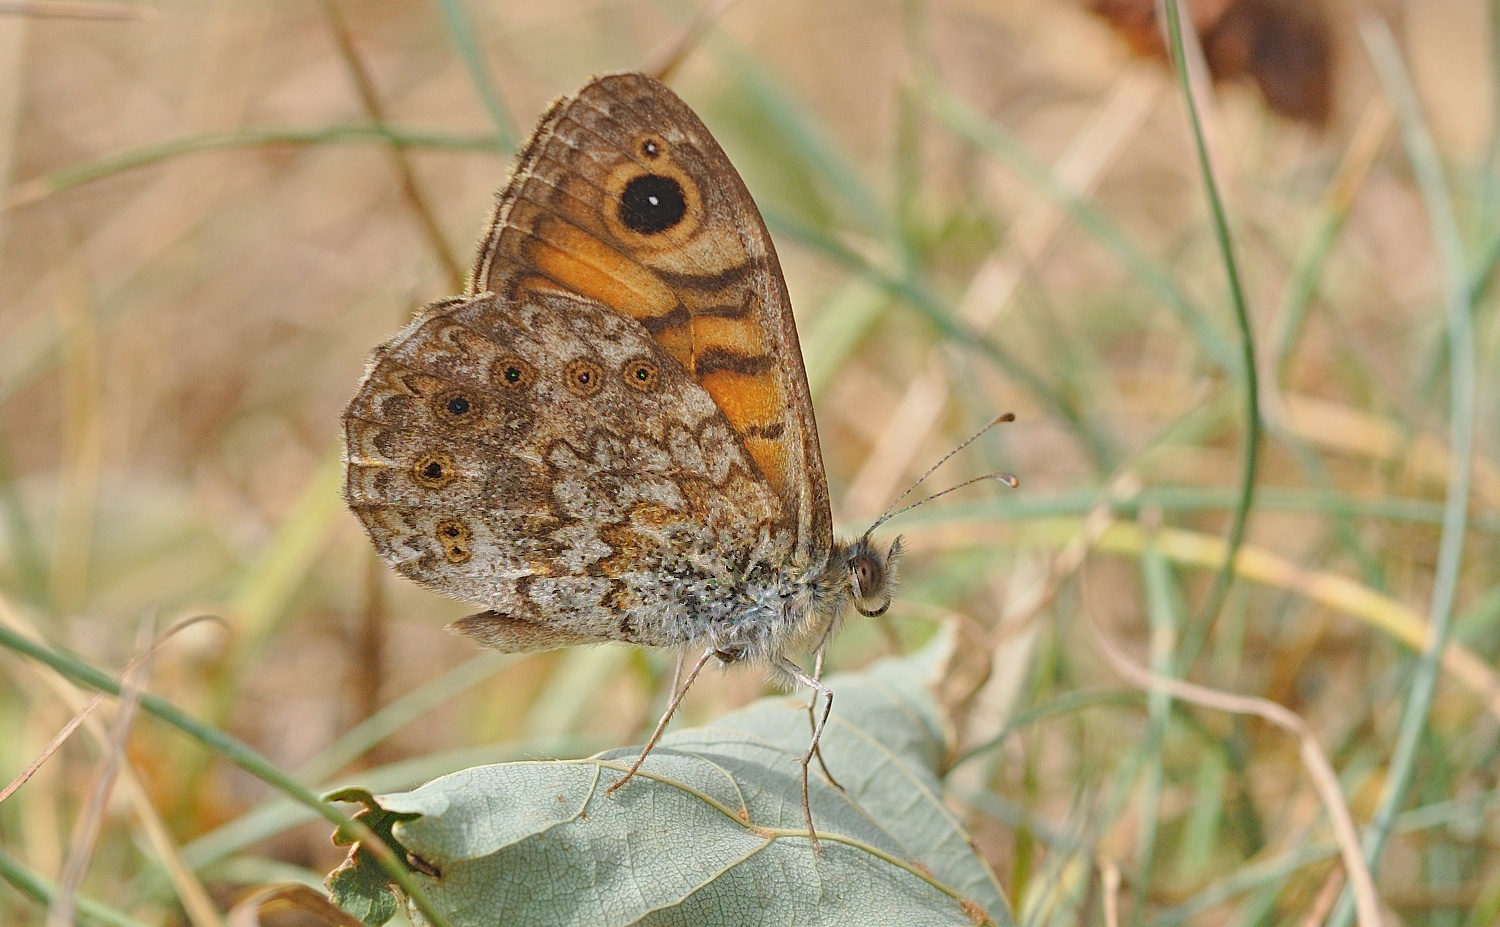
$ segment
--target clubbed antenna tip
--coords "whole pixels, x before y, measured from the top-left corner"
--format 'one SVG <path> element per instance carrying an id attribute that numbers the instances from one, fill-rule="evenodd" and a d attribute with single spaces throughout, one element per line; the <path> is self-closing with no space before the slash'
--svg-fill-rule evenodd
<path id="1" fill-rule="evenodd" d="M 956 490 L 982 481 L 993 480 L 1004 483 L 1013 489 L 1019 487 L 1019 481 L 1012 473 L 994 472 L 970 479 L 921 499 L 898 510 L 896 507 L 941 466 L 992 428 L 1000 424 L 1015 421 L 1015 413 L 1007 412 L 998 416 L 947 453 L 933 465 L 892 503 L 865 533 L 866 538 L 878 527 L 893 518 Z"/>

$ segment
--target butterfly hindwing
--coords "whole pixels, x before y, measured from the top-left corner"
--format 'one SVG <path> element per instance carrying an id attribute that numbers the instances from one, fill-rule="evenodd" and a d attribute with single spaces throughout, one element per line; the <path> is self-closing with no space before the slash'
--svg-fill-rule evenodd
<path id="1" fill-rule="evenodd" d="M 682 643 L 694 598 L 662 578 L 700 575 L 703 585 L 728 580 L 726 564 L 746 563 L 759 545 L 762 556 L 789 556 L 790 531 L 775 539 L 765 533 L 781 508 L 710 397 L 641 328 L 602 305 L 573 294 L 536 293 L 517 303 L 488 295 L 437 304 L 382 349 L 345 416 L 347 463 L 346 497 L 384 558 L 412 579 L 495 612 L 487 623 L 478 615 L 459 628 L 491 644 L 526 650 L 606 638 L 664 645 Z"/>

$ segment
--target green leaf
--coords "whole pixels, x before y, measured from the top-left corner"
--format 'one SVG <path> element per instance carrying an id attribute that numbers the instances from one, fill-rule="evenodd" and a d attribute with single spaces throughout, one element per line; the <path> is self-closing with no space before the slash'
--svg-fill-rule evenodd
<path id="1" fill-rule="evenodd" d="M 824 853 L 813 853 L 801 806 L 799 761 L 811 733 L 803 697 L 769 697 L 712 725 L 664 737 L 635 778 L 612 797 L 604 792 L 631 764 L 638 748 L 613 751 L 585 760 L 506 763 L 458 771 L 410 792 L 376 797 L 369 804 L 391 816 L 391 835 L 432 902 L 457 927 L 502 923 L 559 925 L 780 924 L 956 925 L 1013 923 L 998 884 L 942 798 L 937 768 L 944 754 L 943 720 L 923 681 L 932 674 L 930 656 L 881 662 L 864 673 L 829 679 L 837 699 L 821 750 L 842 791 L 814 772 L 811 802 Z"/>
<path id="2" fill-rule="evenodd" d="M 334 835 L 335 844 L 351 846 L 348 857 L 326 880 L 333 903 L 366 924 L 379 927 L 389 921 L 396 913 L 398 898 L 389 886 L 389 876 L 368 850 L 347 828 L 340 828 Z M 365 810 L 354 815 L 355 819 L 365 824 L 383 841 L 400 851 L 400 845 L 392 835 L 393 825 L 412 816 L 392 812 L 380 807 L 376 798 L 363 789 L 345 788 L 326 796 L 327 800 L 357 802 L 365 804 Z"/>

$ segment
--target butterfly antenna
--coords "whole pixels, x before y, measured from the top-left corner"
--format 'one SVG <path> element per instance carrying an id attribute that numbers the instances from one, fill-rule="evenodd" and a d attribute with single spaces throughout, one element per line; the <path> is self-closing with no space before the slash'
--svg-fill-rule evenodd
<path id="1" fill-rule="evenodd" d="M 950 493 L 976 483 L 993 480 L 1015 488 L 1019 487 L 1019 480 L 1013 474 L 998 471 L 972 478 L 927 496 L 898 510 L 884 514 L 867 529 L 866 536 L 870 535 L 882 524 L 898 516 Z"/>
<path id="2" fill-rule="evenodd" d="M 950 459 L 991 429 L 1000 424 L 1014 421 L 1014 413 L 1007 412 L 992 420 L 968 438 L 952 449 L 934 464 L 891 503 L 885 511 L 875 522 L 871 529 L 887 521 L 899 512 L 892 511 L 940 467 Z M 970 483 L 1002 474 L 992 474 L 969 481 Z M 904 512 L 923 503 L 917 503 L 900 510 Z M 925 502 L 937 496 L 930 496 Z"/>

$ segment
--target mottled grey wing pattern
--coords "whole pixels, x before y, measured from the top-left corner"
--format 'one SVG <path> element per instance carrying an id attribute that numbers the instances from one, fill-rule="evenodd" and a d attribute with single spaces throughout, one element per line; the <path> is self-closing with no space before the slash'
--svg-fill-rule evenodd
<path id="1" fill-rule="evenodd" d="M 760 477 L 715 402 L 639 324 L 589 299 L 561 293 L 532 293 L 522 302 L 487 296 L 435 304 L 379 351 L 345 418 L 348 464 L 345 496 L 383 557 L 405 575 L 434 589 L 491 609 L 460 623 L 460 629 L 504 650 L 527 650 L 609 639 L 664 646 L 717 637 L 743 603 L 734 601 L 742 574 L 756 564 L 784 564 L 795 540 L 780 522 L 780 502 Z"/>

